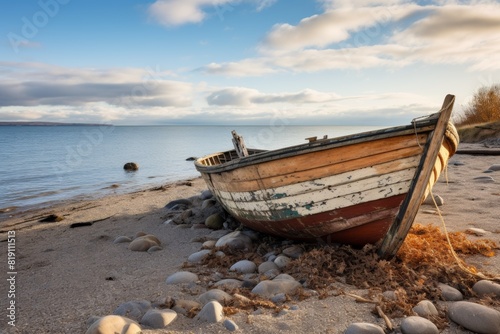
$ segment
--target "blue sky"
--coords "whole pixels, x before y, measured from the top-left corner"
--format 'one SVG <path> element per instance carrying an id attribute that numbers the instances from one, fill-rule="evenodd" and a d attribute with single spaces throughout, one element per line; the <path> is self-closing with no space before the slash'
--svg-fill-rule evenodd
<path id="1" fill-rule="evenodd" d="M 92 0 L 1 1 L 0 8 L 0 121 L 37 121 L 111 123 L 133 125 L 158 124 L 269 124 L 277 119 L 286 120 L 287 124 L 388 125 L 407 123 L 413 118 L 437 111 L 447 93 L 456 94 L 455 111 L 458 115 L 479 87 L 500 83 L 500 4 L 495 1 L 466 1 L 332 0 L 160 0 L 142 1 L 120 0 L 97 1 Z"/>

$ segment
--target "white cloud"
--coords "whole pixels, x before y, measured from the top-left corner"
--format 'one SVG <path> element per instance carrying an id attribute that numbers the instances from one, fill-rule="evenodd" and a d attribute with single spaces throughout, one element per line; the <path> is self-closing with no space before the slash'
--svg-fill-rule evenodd
<path id="1" fill-rule="evenodd" d="M 254 4 L 257 11 L 261 11 L 266 8 L 271 6 L 278 0 L 157 0 L 148 7 L 148 12 L 151 18 L 163 25 L 168 26 L 177 26 L 185 24 L 199 23 L 206 19 L 207 16 L 216 15 L 222 20 L 226 13 L 233 11 L 235 6 L 239 3 L 246 1 Z"/>
<path id="2" fill-rule="evenodd" d="M 197 23 L 202 21 L 206 16 L 204 9 L 206 7 L 213 7 L 214 12 L 222 12 L 226 10 L 226 6 L 229 6 L 236 0 L 162 0 L 157 0 L 147 9 L 152 18 L 161 24 L 167 26 L 175 26 L 190 23 Z"/>
<path id="3" fill-rule="evenodd" d="M 260 75 L 283 71 L 302 72 L 311 72 L 336 69 L 395 68 L 423 62 L 430 64 L 454 64 L 465 65 L 471 70 L 493 70 L 500 69 L 500 16 L 500 4 L 481 1 L 469 4 L 441 4 L 419 5 L 402 1 L 382 0 L 378 1 L 360 0 L 353 3 L 349 1 L 324 1 L 325 12 L 305 18 L 296 25 L 285 23 L 274 26 L 258 48 L 260 55 L 237 62 L 225 63 L 213 63 L 203 69 L 206 73 L 233 76 Z"/>
<path id="4" fill-rule="evenodd" d="M 191 105 L 192 93 L 192 84 L 180 81 L 167 80 L 171 73 L 151 68 L 142 69 L 134 68 L 121 68 L 101 70 L 95 69 L 69 68 L 48 65 L 37 63 L 14 63 L 0 62 L 0 66 L 3 67 L 3 75 L 0 84 L 0 106 L 28 106 L 51 105 L 80 106 L 92 103 L 102 102 L 107 104 L 128 107 L 144 106 L 183 107 Z"/>
<path id="5" fill-rule="evenodd" d="M 263 93 L 255 89 L 243 87 L 226 87 L 228 88 L 218 89 L 210 93 L 206 98 L 208 105 L 227 106 L 237 106 L 246 107 L 258 104 L 262 105 L 278 103 L 287 104 L 306 104 L 330 102 L 341 99 L 341 96 L 335 93 L 329 92 L 322 92 L 312 89 L 307 88 L 297 92 L 267 93 Z"/>
<path id="6" fill-rule="evenodd" d="M 225 75 L 234 77 L 255 76 L 259 76 L 279 72 L 278 68 L 270 66 L 269 60 L 264 58 L 249 58 L 237 62 L 217 63 L 212 63 L 205 66 L 199 69 L 201 71 L 208 74 Z"/>

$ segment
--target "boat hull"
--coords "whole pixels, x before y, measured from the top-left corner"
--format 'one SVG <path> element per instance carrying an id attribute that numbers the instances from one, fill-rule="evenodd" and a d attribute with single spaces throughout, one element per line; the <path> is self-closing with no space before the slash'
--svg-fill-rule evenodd
<path id="1" fill-rule="evenodd" d="M 323 140 L 280 150 L 264 152 L 219 164 L 207 165 L 207 157 L 199 159 L 195 164 L 215 197 L 232 216 L 248 227 L 276 236 L 299 240 L 349 244 L 360 246 L 369 243 L 375 244 L 382 241 L 400 213 L 402 205 L 414 188 L 429 144 L 432 140 L 440 140 L 439 147 L 430 167 L 428 181 L 418 194 L 418 203 L 422 202 L 445 167 L 449 158 L 457 150 L 458 136 L 453 126 L 446 121 L 447 129 L 441 138 L 434 138 L 437 121 L 416 123 L 411 127 L 402 127 L 333 139 Z M 218 154 L 228 156 L 228 152 Z"/>

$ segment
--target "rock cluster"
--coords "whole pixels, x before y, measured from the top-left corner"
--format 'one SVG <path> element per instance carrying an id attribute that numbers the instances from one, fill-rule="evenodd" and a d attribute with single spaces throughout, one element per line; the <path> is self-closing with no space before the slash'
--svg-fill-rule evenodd
<path id="1" fill-rule="evenodd" d="M 241 227 L 230 217 L 206 190 L 200 196 L 172 201 L 166 205 L 165 226 L 175 227 L 207 228 L 207 235 L 191 240 L 200 243 L 201 249 L 187 257 L 183 269 L 165 278 L 165 284 L 188 290 L 196 297 L 188 299 L 174 299 L 169 296 L 160 302 L 151 302 L 143 300 L 126 302 L 118 306 L 113 314 L 91 320 L 86 334 L 102 333 L 136 333 L 142 329 L 165 329 L 180 316 L 192 318 L 195 322 L 220 323 L 221 330 L 237 331 L 239 326 L 224 309 L 231 305 L 231 309 L 254 310 L 264 305 L 278 314 L 299 309 L 296 305 L 288 305 L 300 298 L 317 296 L 318 292 L 308 288 L 306 283 L 298 280 L 286 273 L 294 259 L 300 259 L 305 251 L 302 246 L 280 240 L 278 246 L 258 252 L 262 238 L 259 234 Z M 441 284 L 436 288 L 440 289 L 442 300 L 439 306 L 429 300 L 422 300 L 413 307 L 414 315 L 392 320 L 393 324 L 397 324 L 396 332 L 407 334 L 427 333 L 432 334 L 440 332 L 434 320 L 443 315 L 460 326 L 476 333 L 500 333 L 500 312 L 492 308 L 469 301 L 464 301 L 464 296 L 460 291 L 446 284 Z M 150 251 L 155 247 L 161 248 L 161 241 L 153 235 L 141 232 L 132 237 L 120 236 L 115 239 L 115 243 L 129 243 L 128 248 L 134 251 Z M 477 296 L 500 298 L 500 284 L 482 279 L 471 288 Z M 385 333 L 385 329 L 375 324 L 358 322 L 348 326 L 343 333 Z M 381 300 L 395 298 L 394 291 L 384 291 L 372 300 Z"/>
<path id="2" fill-rule="evenodd" d="M 115 238 L 113 242 L 116 244 L 125 243 L 129 243 L 128 248 L 129 250 L 134 251 L 147 252 L 149 253 L 160 250 L 162 249 L 161 245 L 161 241 L 154 235 L 150 234 L 145 234 L 147 233 L 141 231 L 137 233 L 134 237 L 124 236 L 119 236 Z"/>

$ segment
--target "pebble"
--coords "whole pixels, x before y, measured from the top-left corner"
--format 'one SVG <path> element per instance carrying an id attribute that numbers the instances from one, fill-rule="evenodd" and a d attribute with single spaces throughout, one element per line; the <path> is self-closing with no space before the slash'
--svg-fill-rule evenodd
<path id="1" fill-rule="evenodd" d="M 239 231 L 234 231 L 223 236 L 217 241 L 215 247 L 219 247 L 228 246 L 231 248 L 238 249 L 249 249 L 252 247 L 252 243 L 251 238 Z"/>
<path id="2" fill-rule="evenodd" d="M 137 163 L 133 162 L 128 162 L 124 164 L 123 169 L 129 172 L 132 171 L 137 171 L 139 169 L 139 165 Z"/>
<path id="3" fill-rule="evenodd" d="M 273 303 L 277 304 L 280 304 L 286 302 L 287 300 L 286 294 L 282 293 L 280 293 L 275 295 L 270 299 Z"/>
<path id="4" fill-rule="evenodd" d="M 282 253 L 290 258 L 295 259 L 297 259 L 303 254 L 304 250 L 299 246 L 294 245 L 286 248 L 282 251 Z"/>
<path id="5" fill-rule="evenodd" d="M 203 241 L 202 248 L 207 249 L 211 249 L 215 247 L 216 241 L 214 240 L 208 240 L 204 242 Z"/>
<path id="6" fill-rule="evenodd" d="M 138 323 L 128 318 L 116 315 L 109 315 L 101 318 L 93 323 L 84 334 L 113 334 L 117 333 L 124 334 L 136 334 L 141 332 L 141 328 Z"/>
<path id="7" fill-rule="evenodd" d="M 212 302 L 207 303 L 196 316 L 194 320 L 198 320 L 205 321 L 211 323 L 216 323 L 222 321 L 224 317 L 223 308 L 221 304 L 219 302 L 215 301 L 210 301 Z"/>
<path id="8" fill-rule="evenodd" d="M 123 243 L 131 242 L 133 240 L 130 237 L 126 236 L 120 236 L 116 238 L 115 239 L 113 242 L 114 244 Z"/>
<path id="9" fill-rule="evenodd" d="M 188 262 L 193 263 L 201 263 L 211 252 L 211 250 L 209 250 L 205 249 L 192 254 L 187 258 Z"/>
<path id="10" fill-rule="evenodd" d="M 150 254 L 156 251 L 162 250 L 163 248 L 159 246 L 156 245 L 151 247 L 146 251 Z"/>
<path id="11" fill-rule="evenodd" d="M 435 324 L 428 320 L 422 317 L 416 316 L 410 316 L 403 319 L 401 323 L 401 330 L 403 334 L 439 334 L 439 331 Z"/>
<path id="12" fill-rule="evenodd" d="M 419 315 L 421 317 L 428 318 L 431 316 L 436 316 L 439 314 L 435 306 L 431 301 L 427 300 L 421 300 L 413 309 L 413 311 Z"/>
<path id="13" fill-rule="evenodd" d="M 182 272 L 177 272 L 171 275 L 166 279 L 166 283 L 169 284 L 180 284 L 194 282 L 198 281 L 198 275 L 195 274 L 190 272 L 184 271 L 180 271 Z"/>
<path id="14" fill-rule="evenodd" d="M 274 262 L 278 267 L 278 268 L 282 269 L 286 267 L 289 263 L 291 260 L 290 258 L 284 255 L 278 255 L 274 261 Z"/>
<path id="15" fill-rule="evenodd" d="M 500 284 L 487 280 L 481 280 L 477 282 L 476 282 L 472 288 L 474 292 L 478 294 L 479 296 L 488 295 L 496 295 L 496 297 L 500 297 Z"/>
<path id="16" fill-rule="evenodd" d="M 495 183 L 495 180 L 490 176 L 479 176 L 472 179 L 479 183 Z"/>
<path id="17" fill-rule="evenodd" d="M 258 267 L 258 273 L 260 274 L 264 274 L 269 271 L 272 270 L 279 270 L 278 266 L 273 262 L 269 261 L 268 261 L 261 263 Z"/>
<path id="18" fill-rule="evenodd" d="M 235 322 L 229 319 L 225 319 L 223 323 L 224 327 L 229 331 L 235 331 L 239 329 L 239 328 Z"/>
<path id="19" fill-rule="evenodd" d="M 215 230 L 219 230 L 223 228 L 223 224 L 225 220 L 219 213 L 215 213 L 206 218 L 205 223 L 206 226 L 211 229 Z"/>
<path id="20" fill-rule="evenodd" d="M 348 326 L 348 327 L 344 332 L 344 334 L 385 334 L 384 330 L 381 327 L 374 324 L 368 323 L 353 323 Z"/>
<path id="21" fill-rule="evenodd" d="M 161 243 L 155 236 L 151 235 L 146 235 L 135 238 L 130 244 L 129 243 L 128 249 L 134 251 L 146 251 L 150 248 L 154 246 L 159 246 L 162 244 Z"/>
<path id="22" fill-rule="evenodd" d="M 302 285 L 300 283 L 294 280 L 284 279 L 278 279 L 279 276 L 272 280 L 266 280 L 261 282 L 256 286 L 252 289 L 252 293 L 259 295 L 265 298 L 271 298 L 276 295 L 283 293 L 286 294 L 291 294 L 296 290 Z"/>
<path id="23" fill-rule="evenodd" d="M 491 166 L 490 165 L 489 170 L 494 171 L 500 171 L 500 164 L 495 164 Z"/>
<path id="24" fill-rule="evenodd" d="M 219 289 L 213 289 L 204 293 L 199 296 L 199 301 L 204 305 L 210 302 L 211 301 L 216 301 L 224 304 L 229 301 L 232 300 L 232 296 L 227 293 L 226 292 Z"/>
<path id="25" fill-rule="evenodd" d="M 452 287 L 445 284 L 439 283 L 441 284 L 438 284 L 439 289 L 441 290 L 443 299 L 447 301 L 459 301 L 463 300 L 463 296 L 461 292 L 458 290 Z"/>
<path id="26" fill-rule="evenodd" d="M 255 263 L 251 261 L 247 260 L 240 260 L 231 266 L 229 270 L 244 274 L 253 273 L 256 271 L 257 267 Z"/>
<path id="27" fill-rule="evenodd" d="M 448 316 L 452 321 L 469 330 L 481 334 L 496 334 L 500 333 L 500 312 L 485 306 L 470 302 L 460 301 L 450 305 L 448 311 Z"/>
<path id="28" fill-rule="evenodd" d="M 429 195 L 424 201 L 423 204 L 432 205 L 434 205 L 434 202 L 436 202 L 437 206 L 441 206 L 444 205 L 444 200 L 441 196 L 437 195 L 434 195 L 434 200 L 434 201 L 432 199 L 433 198 Z"/>
<path id="29" fill-rule="evenodd" d="M 142 318 L 145 313 L 152 307 L 150 302 L 145 300 L 140 300 L 136 301 L 131 301 L 123 303 L 118 306 L 113 313 L 115 315 L 124 316 L 131 319 L 138 321 Z"/>
<path id="30" fill-rule="evenodd" d="M 213 206 L 217 203 L 216 202 L 214 199 L 207 199 L 202 202 L 201 209 L 204 210 Z"/>
<path id="31" fill-rule="evenodd" d="M 207 190 L 202 191 L 200 195 L 200 199 L 203 200 L 209 199 L 213 197 L 213 195 L 211 191 L 207 189 Z"/>
<path id="32" fill-rule="evenodd" d="M 487 233 L 484 229 L 476 228 L 467 228 L 466 231 L 466 233 L 475 234 L 473 235 L 479 236 L 483 236 Z"/>
<path id="33" fill-rule="evenodd" d="M 141 320 L 141 324 L 156 329 L 160 329 L 164 328 L 174 321 L 177 317 L 177 313 L 175 311 L 168 309 L 161 310 L 155 309 L 151 309 L 143 316 Z"/>
<path id="34" fill-rule="evenodd" d="M 456 166 L 461 166 L 465 165 L 465 163 L 460 161 L 457 161 L 452 164 Z"/>
<path id="35" fill-rule="evenodd" d="M 134 239 L 137 238 L 148 235 L 148 234 L 142 231 L 137 232 L 134 236 Z"/>

